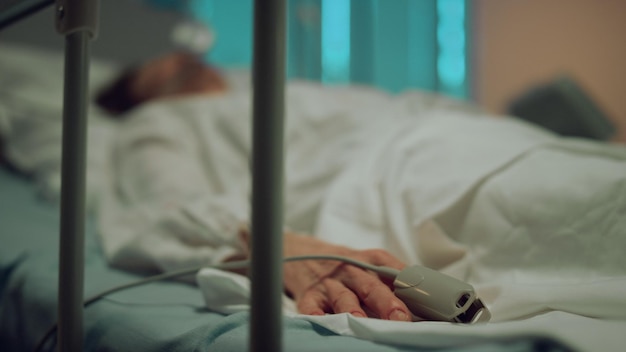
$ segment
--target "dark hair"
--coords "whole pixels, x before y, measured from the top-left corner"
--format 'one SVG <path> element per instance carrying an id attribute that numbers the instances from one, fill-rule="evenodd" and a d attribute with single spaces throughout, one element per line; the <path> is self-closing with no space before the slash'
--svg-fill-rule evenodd
<path id="1" fill-rule="evenodd" d="M 127 112 L 131 110 L 142 102 L 140 98 L 134 97 L 131 91 L 131 86 L 136 74 L 136 69 L 132 68 L 125 71 L 109 84 L 100 90 L 96 96 L 95 103 L 100 107 L 115 117 L 122 117 Z"/>

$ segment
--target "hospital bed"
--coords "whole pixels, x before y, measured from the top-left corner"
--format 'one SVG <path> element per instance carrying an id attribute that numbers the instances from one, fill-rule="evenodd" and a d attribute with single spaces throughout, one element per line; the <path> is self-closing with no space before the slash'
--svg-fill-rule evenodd
<path id="1" fill-rule="evenodd" d="M 178 350 L 201 349 L 228 351 L 244 350 L 249 343 L 250 314 L 246 312 L 224 315 L 206 309 L 198 289 L 183 283 L 161 282 L 123 292 L 110 297 L 85 310 L 85 350 Z M 2 314 L 0 343 L 15 350 L 30 350 L 56 319 L 56 301 L 58 245 L 58 206 L 41 200 L 36 193 L 39 188 L 18 172 L 3 168 L 0 180 L 2 199 L 2 243 L 9 244 L 1 248 L 2 272 Z M 443 338 L 440 331 L 430 331 L 426 323 L 424 328 L 391 330 L 388 334 L 368 334 L 368 325 L 359 326 L 357 321 L 349 321 L 356 331 L 361 330 L 362 335 L 340 336 L 330 328 L 310 320 L 284 318 L 284 347 L 288 350 L 298 351 L 326 349 L 331 350 L 368 350 L 377 351 L 446 349 L 468 351 L 496 350 L 500 351 L 569 350 L 568 343 L 563 343 L 553 336 L 511 325 L 508 332 L 494 331 L 489 327 L 478 328 L 476 335 L 469 337 L 457 328 Z M 91 294 L 132 279 L 136 276 L 109 268 L 99 250 L 92 219 L 88 218 L 85 243 L 85 293 Z M 612 333 L 613 345 L 621 340 Z M 53 348 L 53 339 L 46 344 L 47 349 Z M 30 214 L 25 222 L 22 214 Z"/>

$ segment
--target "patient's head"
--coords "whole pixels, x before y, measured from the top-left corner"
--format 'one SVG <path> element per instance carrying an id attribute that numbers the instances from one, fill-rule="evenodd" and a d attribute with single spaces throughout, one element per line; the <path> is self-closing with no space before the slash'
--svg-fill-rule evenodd
<path id="1" fill-rule="evenodd" d="M 217 69 L 201 61 L 197 56 L 183 52 L 175 52 L 157 58 L 127 70 L 97 95 L 96 100 L 97 104 L 112 114 L 120 115 L 147 101 L 193 94 L 210 94 L 221 93 L 227 90 L 226 82 Z"/>

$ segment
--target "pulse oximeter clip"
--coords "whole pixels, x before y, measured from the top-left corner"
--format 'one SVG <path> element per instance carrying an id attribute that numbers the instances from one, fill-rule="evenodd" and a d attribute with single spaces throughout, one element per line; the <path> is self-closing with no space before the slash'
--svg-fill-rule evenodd
<path id="1" fill-rule="evenodd" d="M 394 289 L 394 294 L 404 302 L 414 315 L 416 320 L 431 320 L 470 324 L 489 321 L 491 315 L 488 309 L 477 296 L 473 287 L 469 284 L 445 274 L 422 266 L 410 266 L 400 271 L 395 278 L 393 283 Z"/>

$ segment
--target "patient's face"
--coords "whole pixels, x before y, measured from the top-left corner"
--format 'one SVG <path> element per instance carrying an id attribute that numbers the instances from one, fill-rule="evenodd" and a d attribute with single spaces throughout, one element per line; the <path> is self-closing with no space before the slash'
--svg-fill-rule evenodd
<path id="1" fill-rule="evenodd" d="M 178 52 L 163 56 L 148 62 L 140 67 L 136 72 L 130 87 L 132 95 L 143 101 L 175 96 L 195 94 L 211 94 L 224 92 L 227 88 L 226 82 L 217 70 L 204 63 L 194 55 Z"/>

